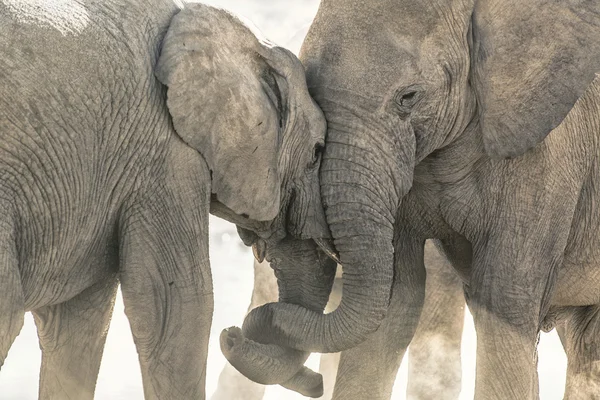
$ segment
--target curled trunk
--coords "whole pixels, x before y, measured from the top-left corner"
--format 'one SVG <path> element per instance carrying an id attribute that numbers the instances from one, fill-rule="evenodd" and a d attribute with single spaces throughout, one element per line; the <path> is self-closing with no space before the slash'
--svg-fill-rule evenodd
<path id="1" fill-rule="evenodd" d="M 330 314 L 323 314 L 297 304 L 285 303 L 271 303 L 252 310 L 245 319 L 243 326 L 243 332 L 262 331 L 261 342 L 274 344 L 303 351 L 324 353 L 337 352 L 356 346 L 366 339 L 367 335 L 376 330 L 384 317 L 389 303 L 393 273 L 393 263 L 392 228 L 376 222 L 369 224 L 363 220 L 356 220 L 353 228 L 343 228 L 353 232 L 344 238 L 336 239 L 335 244 L 340 254 L 340 259 L 344 265 L 342 299 L 338 308 Z M 345 204 L 339 204 L 347 210 L 339 213 L 343 215 L 350 208 Z M 336 205 L 329 208 L 335 211 Z M 360 235 L 356 232 L 367 232 Z"/>
<path id="2" fill-rule="evenodd" d="M 375 110 L 367 114 L 374 116 L 355 123 L 356 115 L 364 115 L 358 110 L 349 110 L 344 114 L 327 114 L 329 128 L 326 148 L 321 171 L 321 190 L 328 224 L 343 268 L 343 294 L 339 307 L 330 314 L 322 314 L 322 308 L 315 309 L 302 304 L 284 303 L 270 303 L 252 310 L 245 319 L 242 330 L 246 336 L 261 343 L 280 346 L 289 357 L 294 351 L 327 353 L 342 351 L 360 344 L 367 336 L 378 328 L 386 313 L 389 305 L 393 275 L 393 231 L 395 216 L 401 197 L 411 188 L 414 157 L 414 136 L 410 130 L 398 131 L 396 121 L 384 121 Z M 300 370 L 303 357 L 296 357 L 293 369 Z M 388 135 L 383 139 L 378 134 L 377 127 Z M 402 143 L 402 135 L 406 136 Z"/>
<path id="3" fill-rule="evenodd" d="M 277 384 L 308 397 L 321 397 L 323 393 L 323 380 L 321 375 L 303 366 L 309 354 L 307 353 L 270 344 L 263 344 L 247 339 L 239 328 L 233 327 L 222 331 L 220 341 L 222 351 L 228 361 L 248 378 L 255 382 L 267 385 L 272 384 Z M 250 337 L 256 336 L 256 333 L 249 332 Z"/>
<path id="4" fill-rule="evenodd" d="M 254 330 L 259 326 L 265 327 L 263 341 L 303 351 L 326 353 L 342 351 L 360 344 L 367 336 L 378 328 L 386 313 L 391 295 L 393 275 L 393 235 L 396 211 L 402 196 L 411 188 L 414 165 L 415 142 L 414 135 L 407 124 L 402 124 L 396 118 L 383 115 L 375 103 L 362 98 L 359 105 L 351 105 L 320 99 L 319 103 L 328 119 L 328 136 L 320 174 L 322 198 L 328 224 L 343 268 L 343 295 L 339 307 L 331 314 L 322 314 L 295 304 L 276 303 L 257 308 L 248 314 L 243 326 L 243 330 Z"/>
<path id="5" fill-rule="evenodd" d="M 320 397 L 324 389 L 321 375 L 306 368 L 304 364 L 310 353 L 273 344 L 268 341 L 269 335 L 267 331 L 270 327 L 257 322 L 245 324 L 243 330 L 233 327 L 223 331 L 220 338 L 222 352 L 230 363 L 239 371 L 251 380 L 263 384 L 278 384 L 309 397 Z M 262 242 L 257 248 L 266 248 L 265 255 L 277 277 L 279 289 L 279 302 L 294 304 L 305 309 L 309 309 L 316 313 L 322 313 L 327 301 L 335 277 L 336 263 L 319 250 L 313 240 L 300 240 L 285 238 L 279 243 L 268 245 Z"/>

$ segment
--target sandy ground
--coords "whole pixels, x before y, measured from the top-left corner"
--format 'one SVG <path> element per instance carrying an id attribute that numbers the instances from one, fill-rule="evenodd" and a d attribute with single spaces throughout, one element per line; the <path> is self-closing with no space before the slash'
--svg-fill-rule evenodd
<path id="1" fill-rule="evenodd" d="M 243 245 L 237 236 L 234 226 L 211 216 L 210 252 L 215 294 L 215 307 L 208 363 L 207 384 L 207 396 L 215 390 L 219 374 L 225 362 L 218 345 L 218 334 L 223 328 L 241 324 L 249 301 L 253 283 L 252 258 L 250 250 Z M 130 400 L 143 399 L 141 377 L 136 354 L 128 323 L 123 311 L 122 299 L 119 294 L 108 336 L 96 392 L 96 400 Z M 213 0 L 204 2 L 229 9 L 250 19 L 268 38 L 297 52 L 308 27 L 318 7 L 318 0 Z M 41 355 L 39 350 L 33 318 L 28 314 L 22 331 L 12 347 L 7 360 L 0 373 L 0 400 L 37 400 L 38 378 Z M 546 400 L 562 399 L 565 379 L 566 359 L 557 335 L 553 332 L 549 334 L 542 334 L 539 359 L 541 399 Z M 466 316 L 463 340 L 463 389 L 460 399 L 473 399 L 474 376 L 475 334 L 470 316 Z M 269 387 L 264 398 L 268 400 L 287 400 L 304 398 L 277 387 Z M 406 385 L 406 363 L 402 364 L 394 390 L 393 399 L 403 399 Z M 309 359 L 309 366 L 316 368 L 319 362 L 316 355 Z"/>

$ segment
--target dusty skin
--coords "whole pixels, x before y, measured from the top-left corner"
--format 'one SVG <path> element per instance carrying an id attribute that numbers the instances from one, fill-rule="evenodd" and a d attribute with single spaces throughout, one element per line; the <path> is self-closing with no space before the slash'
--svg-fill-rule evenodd
<path id="1" fill-rule="evenodd" d="M 321 190 L 327 221 L 344 268 L 342 301 L 336 311 L 325 315 L 306 309 L 270 306 L 250 313 L 247 322 L 260 317 L 275 332 L 268 341 L 294 350 L 342 353 L 333 399 L 388 399 L 405 349 L 414 335 L 424 303 L 425 273 L 422 250 L 426 239 L 435 238 L 467 285 L 467 299 L 477 331 L 476 399 L 530 399 L 538 397 L 536 346 L 540 329 L 564 324 L 565 347 L 568 359 L 566 399 L 600 398 L 595 382 L 600 378 L 600 354 L 597 350 L 600 277 L 600 219 L 595 211 L 599 196 L 599 83 L 596 74 L 600 69 L 600 10 L 595 2 L 500 1 L 496 0 L 392 1 L 327 0 L 322 3 L 300 52 L 311 93 L 324 112 L 329 127 L 320 175 Z"/>
<path id="2" fill-rule="evenodd" d="M 118 282 L 138 353 L 146 398 L 204 398 L 207 348 L 213 305 L 213 293 L 208 251 L 208 218 L 210 212 L 236 223 L 253 241 L 264 240 L 274 254 L 285 237 L 285 247 L 310 246 L 313 257 L 321 254 L 313 240 L 327 234 L 320 198 L 318 172 L 325 131 L 324 117 L 308 94 L 302 66 L 293 53 L 257 37 L 239 20 L 225 11 L 194 3 L 181 10 L 172 1 L 130 2 L 45 2 L 37 8 L 30 3 L 4 0 L 0 4 L 0 239 L 0 366 L 21 328 L 26 310 L 34 314 L 42 352 L 39 392 L 40 399 L 92 399 Z M 311 263 L 316 267 L 325 256 Z"/>
<path id="3" fill-rule="evenodd" d="M 248 292 L 252 277 L 246 272 L 251 259 L 251 253 L 229 249 L 233 242 L 222 240 L 222 236 L 233 237 L 233 233 L 221 227 L 222 223 L 213 219 L 211 226 L 211 260 L 215 285 L 215 313 L 213 325 L 214 336 L 218 338 L 219 327 L 228 326 L 240 320 L 242 311 L 235 306 L 237 302 L 244 301 L 244 295 L 238 301 L 223 293 L 230 292 L 237 294 Z M 122 399 L 141 398 L 142 388 L 133 342 L 127 340 L 130 334 L 128 322 L 122 316 L 122 303 L 119 296 L 116 305 L 116 311 L 108 337 L 107 346 L 108 353 L 104 356 L 96 399 Z M 26 328 L 13 347 L 5 368 L 0 375 L 0 393 L 16 399 L 33 399 L 38 397 L 32 390 L 37 390 L 37 372 L 31 372 L 39 363 L 38 349 L 32 321 L 28 318 Z M 298 24 L 308 6 L 284 3 L 280 2 L 270 9 L 258 0 L 256 7 L 249 0 L 240 4 L 234 1 L 222 2 L 226 7 L 241 10 L 256 20 L 269 37 L 277 38 L 279 43 L 284 43 L 289 34 L 275 31 L 281 25 L 294 31 L 305 23 Z M 546 389 L 546 395 L 541 399 L 557 399 L 562 398 L 560 379 L 552 369 L 552 363 L 562 368 L 562 364 L 553 360 L 540 361 L 540 367 L 547 372 L 539 377 L 553 376 L 540 389 Z M 214 387 L 215 381 L 210 379 L 221 362 L 217 344 L 213 352 L 215 356 L 209 361 L 207 387 Z M 268 388 L 266 396 L 270 399 L 280 399 L 286 394 Z M 286 13 L 293 13 L 295 18 L 286 18 Z M 394 398 L 403 398 L 397 390 Z M 467 379 L 467 393 L 471 390 Z M 471 372 L 468 367 L 466 373 L 470 376 Z M 261 10 L 268 11 L 261 15 Z"/>

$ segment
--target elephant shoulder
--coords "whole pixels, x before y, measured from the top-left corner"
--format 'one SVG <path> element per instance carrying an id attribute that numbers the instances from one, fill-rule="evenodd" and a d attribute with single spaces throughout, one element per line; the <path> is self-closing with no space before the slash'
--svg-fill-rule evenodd
<path id="1" fill-rule="evenodd" d="M 187 144 L 173 131 L 168 143 L 165 166 L 173 176 L 184 177 L 188 177 L 196 181 L 206 182 L 207 185 L 210 185 L 211 177 L 211 172 L 207 163 L 201 153 Z"/>

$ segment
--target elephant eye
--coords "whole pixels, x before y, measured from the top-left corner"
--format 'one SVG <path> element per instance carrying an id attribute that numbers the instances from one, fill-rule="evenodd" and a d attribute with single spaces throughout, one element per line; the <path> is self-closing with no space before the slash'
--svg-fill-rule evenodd
<path id="1" fill-rule="evenodd" d="M 315 144 L 313 151 L 313 155 L 311 167 L 316 167 L 319 163 L 321 159 L 324 148 L 324 147 L 323 143 L 320 143 L 320 142 Z"/>
<path id="2" fill-rule="evenodd" d="M 410 106 L 415 97 L 417 93 L 415 91 L 411 91 L 413 92 L 406 93 L 400 96 L 399 101 L 399 105 L 404 106 Z"/>
<path id="3" fill-rule="evenodd" d="M 398 92 L 394 98 L 394 101 L 399 112 L 400 112 L 401 116 L 406 117 L 410 112 L 414 106 L 418 103 L 422 96 L 421 97 L 422 92 L 416 86 L 412 86 Z"/>

